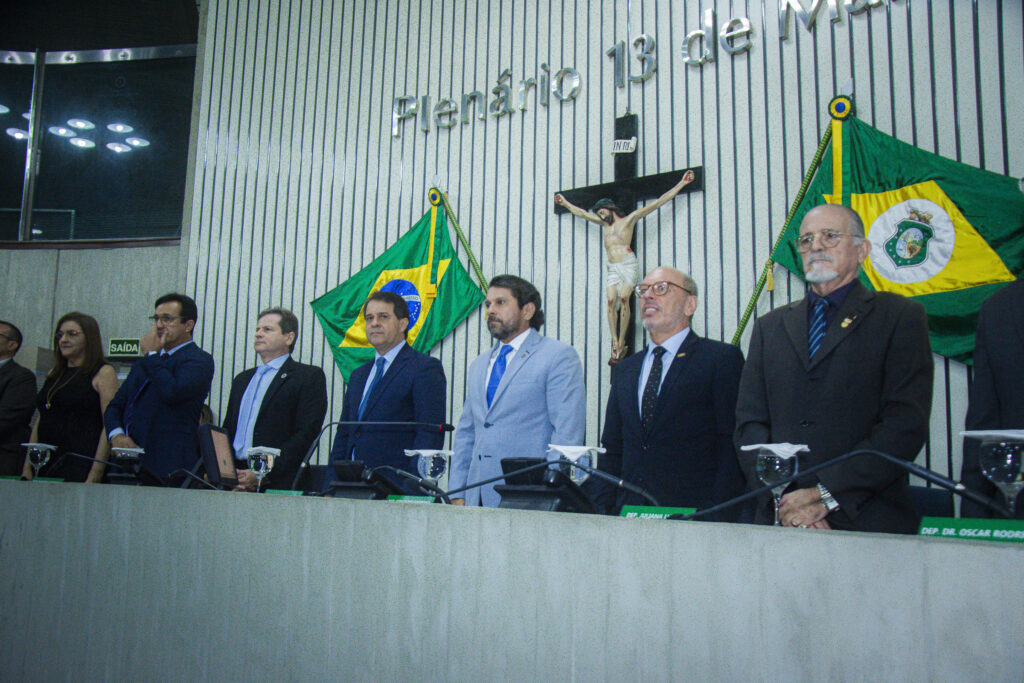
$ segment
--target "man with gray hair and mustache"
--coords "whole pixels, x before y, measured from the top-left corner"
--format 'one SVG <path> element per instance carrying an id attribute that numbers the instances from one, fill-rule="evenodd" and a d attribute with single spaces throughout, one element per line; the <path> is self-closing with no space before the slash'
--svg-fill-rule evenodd
<path id="1" fill-rule="evenodd" d="M 872 249 L 859 216 L 847 206 L 824 204 L 806 213 L 795 241 L 810 288 L 804 299 L 775 310 L 756 321 L 742 375 L 737 406 L 735 441 L 750 489 L 761 487 L 756 471 L 756 451 L 738 450 L 745 445 L 787 442 L 807 445 L 811 452 L 801 454 L 801 470 L 856 449 L 869 448 L 913 462 L 928 436 L 933 367 L 924 308 L 920 303 L 891 293 L 870 290 L 858 280 L 858 269 Z M 911 502 L 907 471 L 879 457 L 864 454 L 795 481 L 783 495 L 779 512 L 781 525 L 807 528 L 916 533 L 919 521 Z M 756 519 L 771 522 L 769 497 L 763 499 Z"/>

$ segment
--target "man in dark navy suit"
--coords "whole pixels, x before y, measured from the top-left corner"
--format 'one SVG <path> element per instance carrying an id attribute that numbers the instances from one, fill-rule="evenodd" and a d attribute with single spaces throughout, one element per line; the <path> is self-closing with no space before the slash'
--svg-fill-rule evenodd
<path id="1" fill-rule="evenodd" d="M 869 290 L 861 284 L 857 273 L 871 251 L 860 215 L 844 205 L 824 204 L 811 209 L 804 217 L 795 246 L 801 256 L 806 279 L 810 284 L 806 297 L 759 317 L 753 329 L 737 402 L 736 447 L 766 443 L 806 444 L 810 450 L 799 458 L 804 470 L 859 448 L 874 449 L 912 463 L 927 440 L 934 371 L 925 310 L 921 303 L 893 293 Z M 782 497 L 778 515 L 782 526 L 916 534 L 919 524 L 905 469 L 875 456 L 864 455 L 797 479 Z M 740 464 L 752 489 L 761 486 L 756 470 L 757 451 L 740 451 Z M 770 497 L 763 498 L 754 520 L 771 524 Z"/>
<path id="2" fill-rule="evenodd" d="M 140 345 L 148 353 L 137 361 L 125 381 L 109 404 L 103 418 L 112 448 L 141 448 L 146 450 L 141 462 L 144 469 L 163 480 L 179 470 L 193 468 L 199 456 L 197 431 L 201 409 L 210 389 L 214 368 L 213 358 L 194 343 L 191 338 L 199 314 L 194 300 L 183 294 L 171 293 L 157 299 L 153 317 L 153 330 L 142 339 Z"/>
<path id="3" fill-rule="evenodd" d="M 690 277 L 672 268 L 660 267 L 651 271 L 636 287 L 642 323 L 651 337 L 646 349 L 618 363 L 614 368 L 602 439 L 606 451 L 600 468 L 645 489 L 664 506 L 706 508 L 743 492 L 744 482 L 732 441 L 735 419 L 735 404 L 743 363 L 742 353 L 734 346 L 700 337 L 689 327 L 698 303 L 697 286 Z M 646 504 L 642 498 L 594 484 L 598 504 L 614 513 L 624 504 Z M 735 520 L 743 511 L 733 508 L 718 519 Z"/>
<path id="4" fill-rule="evenodd" d="M 233 381 L 223 425 L 232 441 L 241 490 L 256 490 L 256 478 L 249 469 L 246 453 L 250 447 L 261 446 L 280 449 L 281 453 L 263 484 L 264 488 L 286 489 L 290 487 L 306 452 L 319 434 L 327 408 L 326 379 L 321 368 L 296 362 L 291 355 L 298 335 L 298 320 L 292 311 L 281 308 L 271 308 L 259 313 L 254 341 L 254 349 L 261 359 L 260 364 L 237 375 Z"/>
<path id="5" fill-rule="evenodd" d="M 443 443 L 443 433 L 439 429 L 445 418 L 446 379 L 440 361 L 407 346 L 406 336 L 410 323 L 408 306 L 402 297 L 392 292 L 378 291 L 371 294 L 364 306 L 367 337 L 376 352 L 374 360 L 356 369 L 350 377 L 340 418 L 341 422 L 419 422 L 437 425 L 433 428 L 378 425 L 357 426 L 341 425 L 331 453 L 331 460 L 361 459 L 369 468 L 385 465 L 415 473 L 415 461 L 404 454 L 404 449 L 440 449 Z M 404 482 L 392 473 L 381 471 L 382 475 L 403 486 Z"/>
<path id="6" fill-rule="evenodd" d="M 1024 280 L 1017 280 L 1002 289 L 983 303 L 980 309 L 974 354 L 974 371 L 965 426 L 970 430 L 1024 429 Z M 1001 504 L 1005 501 L 994 486 L 982 473 L 978 461 L 978 440 L 965 439 L 961 482 L 972 490 L 987 494 Z M 961 500 L 961 517 L 991 518 L 996 512 L 965 499 Z M 1024 497 L 1018 496 L 1016 511 L 1017 518 L 1024 518 Z"/>

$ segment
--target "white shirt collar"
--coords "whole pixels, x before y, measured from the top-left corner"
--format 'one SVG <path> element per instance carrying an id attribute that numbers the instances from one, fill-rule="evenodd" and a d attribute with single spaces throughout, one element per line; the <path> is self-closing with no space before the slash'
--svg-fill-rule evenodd
<path id="1" fill-rule="evenodd" d="M 507 342 L 503 342 L 499 343 L 498 350 L 503 345 L 513 346 L 513 353 L 517 353 L 528 336 L 532 328 L 526 330 Z"/>
<path id="2" fill-rule="evenodd" d="M 271 368 L 275 370 L 279 370 L 282 365 L 290 358 L 290 354 L 286 353 L 271 360 L 265 363 L 261 362 L 259 366 L 257 366 L 257 370 L 261 367 L 265 366 Z"/>
<path id="3" fill-rule="evenodd" d="M 656 344 L 652 341 L 649 342 L 647 349 L 647 354 L 651 355 L 655 346 L 660 346 L 666 349 L 666 354 L 670 357 L 675 357 L 679 349 L 686 338 L 690 330 L 689 325 L 686 328 L 676 333 L 660 344 Z"/>
<path id="4" fill-rule="evenodd" d="M 385 359 L 385 367 L 390 366 L 401 350 L 407 343 L 403 340 L 398 343 L 384 354 L 375 353 L 375 360 L 382 357 Z"/>

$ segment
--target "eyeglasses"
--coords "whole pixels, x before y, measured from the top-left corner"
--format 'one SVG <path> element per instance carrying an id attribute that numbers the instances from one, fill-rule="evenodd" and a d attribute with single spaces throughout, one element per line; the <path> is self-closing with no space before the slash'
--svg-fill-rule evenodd
<path id="1" fill-rule="evenodd" d="M 815 237 L 820 237 L 821 244 L 825 248 L 831 248 L 837 246 L 844 236 L 849 236 L 855 240 L 862 239 L 851 234 L 829 229 L 826 229 L 816 233 L 808 233 L 800 236 L 793 240 L 793 242 L 798 252 L 805 253 L 811 250 L 814 243 Z"/>
<path id="2" fill-rule="evenodd" d="M 184 320 L 183 316 L 154 315 L 147 318 L 155 324 L 160 324 L 169 325 L 177 321 Z"/>
<path id="3" fill-rule="evenodd" d="M 55 340 L 59 341 L 66 336 L 69 340 L 73 340 L 83 333 L 75 330 L 67 330 L 65 331 L 58 331 L 54 336 Z"/>
<path id="4" fill-rule="evenodd" d="M 693 292 L 685 287 L 672 282 L 662 281 L 651 284 L 637 284 L 634 288 L 637 297 L 644 297 L 649 289 L 656 296 L 664 296 L 669 290 L 669 286 L 674 286 L 679 288 L 693 296 Z"/>

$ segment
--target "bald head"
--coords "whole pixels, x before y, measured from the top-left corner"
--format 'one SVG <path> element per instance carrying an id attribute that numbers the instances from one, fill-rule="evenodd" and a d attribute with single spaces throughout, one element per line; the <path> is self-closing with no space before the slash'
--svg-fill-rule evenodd
<path id="1" fill-rule="evenodd" d="M 659 344 L 689 326 L 698 303 L 696 283 L 688 275 L 670 267 L 661 266 L 650 271 L 638 286 L 644 293 L 640 298 L 640 316 L 654 343 Z M 660 283 L 668 283 L 660 294 Z"/>
<path id="2" fill-rule="evenodd" d="M 851 282 L 856 278 L 860 264 L 866 259 L 870 252 L 870 243 L 865 239 L 863 224 L 856 212 L 842 205 L 826 204 L 815 207 L 806 214 L 800 225 L 800 240 L 805 241 L 804 245 L 799 247 L 806 279 L 818 295 L 825 296 Z"/>
<path id="3" fill-rule="evenodd" d="M 852 236 L 863 238 L 865 237 L 864 225 L 858 213 L 845 205 L 837 204 L 823 204 L 813 208 L 806 213 L 801 223 L 801 229 L 808 220 L 823 220 L 833 223 L 849 232 Z"/>

